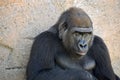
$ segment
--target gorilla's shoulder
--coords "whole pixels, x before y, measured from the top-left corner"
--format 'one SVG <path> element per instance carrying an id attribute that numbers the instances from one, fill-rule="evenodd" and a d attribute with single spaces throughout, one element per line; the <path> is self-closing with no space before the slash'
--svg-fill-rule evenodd
<path id="1" fill-rule="evenodd" d="M 45 39 L 45 38 L 49 39 L 54 38 L 59 38 L 56 36 L 57 35 L 53 33 L 48 31 L 45 31 L 41 33 L 35 37 L 35 41 L 37 39 Z"/>
<path id="2" fill-rule="evenodd" d="M 93 44 L 102 44 L 100 45 L 104 44 L 104 42 L 102 38 L 96 35 L 94 37 Z"/>
<path id="3" fill-rule="evenodd" d="M 107 47 L 104 41 L 101 37 L 95 35 L 94 38 L 92 48 L 93 49 L 100 51 L 102 51 L 104 50 L 106 53 L 108 51 Z M 101 50 L 101 49 L 102 49 L 102 50 Z"/>
<path id="4" fill-rule="evenodd" d="M 41 33 L 35 37 L 34 42 L 35 45 L 40 45 L 38 44 L 45 46 L 45 45 L 50 46 L 52 46 L 58 44 L 60 41 L 59 37 L 54 33 L 47 31 L 45 31 Z"/>

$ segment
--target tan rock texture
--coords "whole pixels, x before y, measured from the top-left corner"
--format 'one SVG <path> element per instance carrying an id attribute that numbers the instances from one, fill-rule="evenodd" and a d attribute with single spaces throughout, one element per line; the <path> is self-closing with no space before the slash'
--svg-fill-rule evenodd
<path id="1" fill-rule="evenodd" d="M 28 61 L 29 56 L 31 47 L 34 39 L 32 39 L 43 31 L 47 29 L 55 23 L 62 12 L 70 7 L 75 6 L 79 7 L 86 11 L 91 18 L 93 22 L 94 28 L 94 34 L 101 36 L 104 40 L 109 50 L 111 59 L 112 65 L 116 74 L 120 75 L 120 0 L 0 0 L 0 80 L 25 80 L 25 75 L 26 65 Z"/>

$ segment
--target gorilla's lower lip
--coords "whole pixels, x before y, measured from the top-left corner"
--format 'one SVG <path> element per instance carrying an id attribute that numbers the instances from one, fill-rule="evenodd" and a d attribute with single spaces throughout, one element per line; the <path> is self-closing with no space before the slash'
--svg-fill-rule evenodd
<path id="1" fill-rule="evenodd" d="M 87 53 L 83 52 L 77 52 L 77 54 L 81 55 L 85 55 Z"/>

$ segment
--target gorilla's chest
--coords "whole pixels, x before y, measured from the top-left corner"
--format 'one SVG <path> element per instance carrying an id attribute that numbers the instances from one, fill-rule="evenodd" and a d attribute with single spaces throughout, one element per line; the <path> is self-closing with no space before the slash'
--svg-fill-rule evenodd
<path id="1" fill-rule="evenodd" d="M 92 70 L 95 66 L 95 61 L 91 58 L 87 56 L 85 56 L 80 59 L 73 59 L 66 56 L 60 55 L 56 57 L 56 61 L 58 65 L 62 67 L 64 69 L 68 68 L 79 69 Z"/>

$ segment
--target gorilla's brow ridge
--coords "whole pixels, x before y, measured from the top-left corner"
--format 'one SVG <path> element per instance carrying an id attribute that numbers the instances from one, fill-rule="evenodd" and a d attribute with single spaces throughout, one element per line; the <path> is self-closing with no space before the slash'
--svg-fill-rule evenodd
<path id="1" fill-rule="evenodd" d="M 93 30 L 93 28 L 92 27 L 86 28 L 81 28 L 75 27 L 77 28 L 73 28 L 72 31 L 73 32 L 77 31 L 80 32 L 92 32 Z"/>

